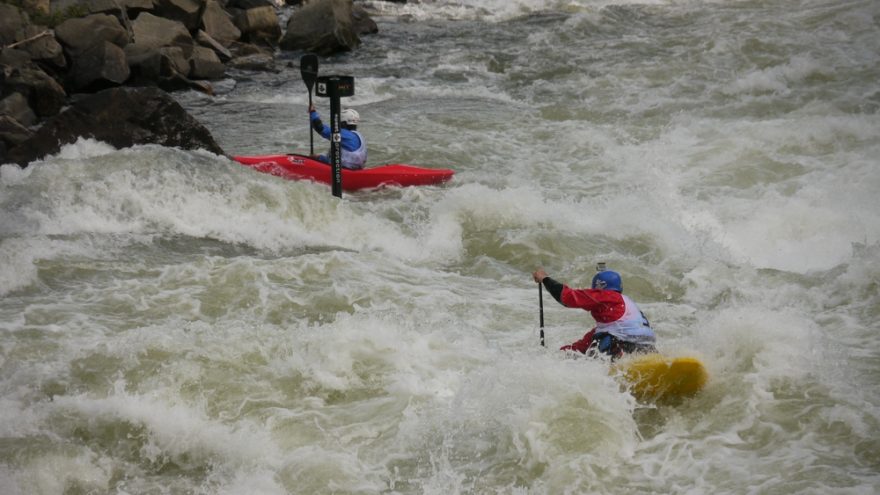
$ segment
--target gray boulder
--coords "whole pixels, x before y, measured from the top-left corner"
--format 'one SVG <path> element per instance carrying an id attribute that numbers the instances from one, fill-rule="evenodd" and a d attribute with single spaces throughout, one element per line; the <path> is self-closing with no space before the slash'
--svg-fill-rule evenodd
<path id="1" fill-rule="evenodd" d="M 190 65 L 189 58 L 180 46 L 168 46 L 156 48 L 145 48 L 130 44 L 126 49 L 127 59 L 132 72 L 132 82 L 139 85 L 156 85 L 168 89 L 185 86 L 178 83 L 188 76 L 190 71 Z M 192 46 L 188 52 L 193 53 Z"/>
<path id="2" fill-rule="evenodd" d="M 0 115 L 9 117 L 17 121 L 20 125 L 27 126 L 34 125 L 37 121 L 37 117 L 29 105 L 27 97 L 18 92 L 14 92 L 0 100 Z"/>
<path id="3" fill-rule="evenodd" d="M 58 26 L 55 31 L 56 37 L 64 47 L 72 66 L 67 75 L 67 84 L 73 91 L 86 91 L 100 89 L 124 83 L 128 78 L 130 73 L 123 49 L 130 41 L 130 35 L 115 16 L 104 14 L 93 14 L 85 17 L 68 19 Z"/>
<path id="4" fill-rule="evenodd" d="M 0 115 L 0 150 L 10 149 L 24 142 L 32 136 L 33 132 L 28 129 L 20 123 L 10 116 Z M 4 161 L 0 161 L 0 163 L 7 163 Z"/>
<path id="5" fill-rule="evenodd" d="M 75 56 L 71 69 L 68 76 L 74 90 L 83 90 L 103 88 L 124 83 L 130 75 L 130 71 L 124 50 L 115 44 L 105 41 L 93 45 Z"/>
<path id="6" fill-rule="evenodd" d="M 158 88 L 147 87 L 143 88 L 112 88 L 79 98 L 63 112 L 47 121 L 29 138 L 8 151 L 7 159 L 24 166 L 49 154 L 57 153 L 63 145 L 73 143 L 82 136 L 102 141 L 118 148 L 123 148 L 141 144 L 155 144 L 186 149 L 204 149 L 220 155 L 224 153 L 207 129 L 191 116 L 168 94 Z"/>
<path id="7" fill-rule="evenodd" d="M 372 19 L 364 8 L 359 5 L 353 5 L 352 14 L 354 31 L 359 35 L 370 34 L 375 34 L 379 31 L 377 23 Z"/>
<path id="8" fill-rule="evenodd" d="M 353 9 L 352 0 L 316 0 L 307 4 L 292 14 L 288 22 L 286 32 L 280 43 L 280 49 L 293 51 L 300 50 L 312 52 L 325 56 L 340 52 L 352 51 L 360 46 L 360 40 L 354 28 Z"/>
<path id="9" fill-rule="evenodd" d="M 14 48 L 6 48 L 0 51 L 0 65 L 6 66 L 7 70 L 11 70 L 17 68 L 32 67 L 31 56 L 27 51 Z"/>

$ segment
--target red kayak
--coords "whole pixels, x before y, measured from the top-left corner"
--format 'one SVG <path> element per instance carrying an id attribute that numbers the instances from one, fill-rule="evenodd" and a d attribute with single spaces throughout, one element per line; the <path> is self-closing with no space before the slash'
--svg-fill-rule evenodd
<path id="1" fill-rule="evenodd" d="M 416 186 L 440 184 L 451 179 L 454 174 L 454 170 L 425 168 L 402 164 L 388 164 L 359 170 L 342 169 L 342 188 L 349 191 L 386 186 Z M 330 165 L 303 155 L 291 154 L 277 154 L 275 155 L 247 156 L 233 156 L 235 161 L 259 171 L 292 180 L 310 180 L 332 185 Z"/>

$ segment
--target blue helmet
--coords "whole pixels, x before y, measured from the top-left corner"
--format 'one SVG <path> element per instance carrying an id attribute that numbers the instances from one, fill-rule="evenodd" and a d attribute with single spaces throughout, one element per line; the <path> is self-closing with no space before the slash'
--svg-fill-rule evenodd
<path id="1" fill-rule="evenodd" d="M 621 276 L 616 271 L 607 270 L 601 271 L 594 276 L 592 280 L 592 289 L 600 289 L 613 290 L 618 292 L 622 292 L 622 281 Z"/>

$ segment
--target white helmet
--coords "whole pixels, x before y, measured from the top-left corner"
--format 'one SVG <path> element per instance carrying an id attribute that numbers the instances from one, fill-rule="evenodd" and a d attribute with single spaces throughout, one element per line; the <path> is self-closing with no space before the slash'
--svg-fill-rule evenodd
<path id="1" fill-rule="evenodd" d="M 352 125 L 358 125 L 360 120 L 358 112 L 352 109 L 345 108 L 340 114 L 341 123 Z"/>

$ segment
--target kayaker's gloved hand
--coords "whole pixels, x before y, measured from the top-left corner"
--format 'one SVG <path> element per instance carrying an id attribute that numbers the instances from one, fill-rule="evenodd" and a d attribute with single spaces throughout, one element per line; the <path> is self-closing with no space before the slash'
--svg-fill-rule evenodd
<path id="1" fill-rule="evenodd" d="M 538 268 L 534 273 L 533 271 L 533 280 L 537 283 L 542 283 L 544 279 L 548 276 L 546 272 L 542 268 Z"/>
<path id="2" fill-rule="evenodd" d="M 320 134 L 323 130 L 324 125 L 316 111 L 313 103 L 309 108 L 310 119 L 313 129 Z"/>
<path id="3" fill-rule="evenodd" d="M 562 346 L 559 350 L 566 351 L 575 351 L 584 354 L 588 351 L 592 343 L 596 330 L 597 329 L 593 328 L 579 340 L 571 344 Z"/>

